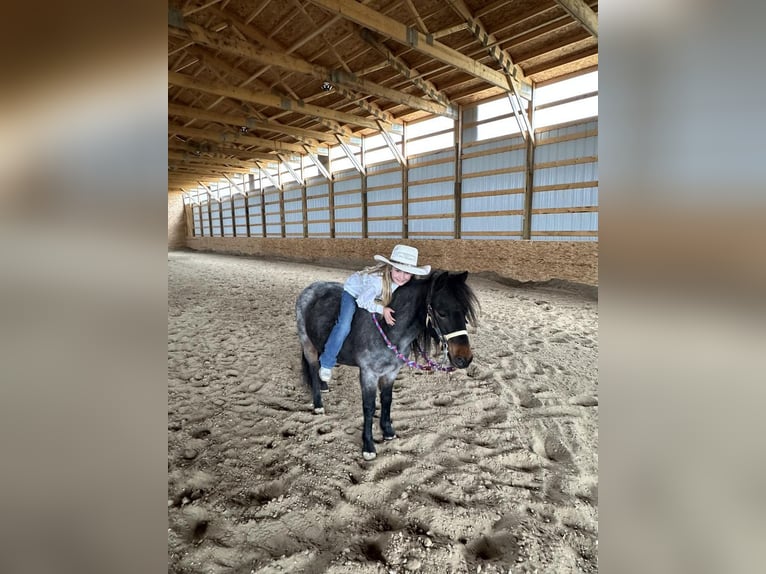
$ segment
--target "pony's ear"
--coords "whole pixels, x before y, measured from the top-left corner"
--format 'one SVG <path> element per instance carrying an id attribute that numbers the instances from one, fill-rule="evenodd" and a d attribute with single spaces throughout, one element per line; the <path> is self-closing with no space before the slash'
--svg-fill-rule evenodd
<path id="1" fill-rule="evenodd" d="M 468 271 L 465 271 L 461 273 L 457 273 L 453 275 L 454 279 L 460 282 L 465 282 L 467 278 L 468 274 Z"/>
<path id="2" fill-rule="evenodd" d="M 443 287 L 446 283 L 449 277 L 449 273 L 441 270 L 435 272 L 433 276 L 434 288 L 437 289 Z"/>

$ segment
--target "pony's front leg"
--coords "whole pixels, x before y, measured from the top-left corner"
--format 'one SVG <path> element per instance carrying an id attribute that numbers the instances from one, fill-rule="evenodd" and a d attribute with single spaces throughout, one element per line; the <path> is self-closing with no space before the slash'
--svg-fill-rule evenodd
<path id="1" fill-rule="evenodd" d="M 381 377 L 380 382 L 381 410 L 380 423 L 383 439 L 387 441 L 397 437 L 392 424 L 390 415 L 392 400 L 392 391 L 395 378 L 395 373 L 389 377 Z"/>
<path id="2" fill-rule="evenodd" d="M 364 418 L 362 435 L 363 451 L 363 456 L 365 460 L 373 460 L 376 456 L 376 449 L 373 442 L 372 425 L 375 411 L 377 384 L 377 377 L 366 376 L 360 369 L 360 378 L 363 406 L 363 414 Z"/>

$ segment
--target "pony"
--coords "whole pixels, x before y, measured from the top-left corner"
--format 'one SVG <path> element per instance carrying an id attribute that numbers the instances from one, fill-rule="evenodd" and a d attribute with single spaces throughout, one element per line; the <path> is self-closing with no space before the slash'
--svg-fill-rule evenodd
<path id="1" fill-rule="evenodd" d="M 466 280 L 469 272 L 454 272 L 435 270 L 427 278 L 411 280 L 396 290 L 389 305 L 395 311 L 396 323 L 391 327 L 366 310 L 357 308 L 351 330 L 338 355 L 338 364 L 359 367 L 364 422 L 362 434 L 362 454 L 366 461 L 376 457 L 372 426 L 376 405 L 376 392 L 379 388 L 381 401 L 380 426 L 384 442 L 397 438 L 391 420 L 392 389 L 395 378 L 404 364 L 426 370 L 436 369 L 443 370 L 465 369 L 471 364 L 473 356 L 466 327 L 467 323 L 476 324 L 480 304 Z M 324 414 L 321 392 L 328 390 L 327 384 L 318 379 L 319 357 L 338 315 L 343 285 L 335 282 L 316 282 L 303 289 L 296 301 L 297 330 L 302 350 L 302 379 L 311 388 L 314 414 Z M 439 344 L 450 366 L 444 367 L 429 359 L 427 354 Z M 426 367 L 406 358 L 416 344 L 429 362 Z"/>

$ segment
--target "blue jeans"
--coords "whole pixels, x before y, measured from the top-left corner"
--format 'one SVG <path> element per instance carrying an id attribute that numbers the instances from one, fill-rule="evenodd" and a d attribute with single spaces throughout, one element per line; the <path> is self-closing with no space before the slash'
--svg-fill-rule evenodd
<path id="1" fill-rule="evenodd" d="M 357 307 L 355 298 L 345 290 L 342 292 L 339 315 L 337 321 L 333 328 L 325 345 L 324 350 L 319 359 L 321 367 L 330 369 L 335 366 L 338 354 L 351 329 L 352 321 Z"/>

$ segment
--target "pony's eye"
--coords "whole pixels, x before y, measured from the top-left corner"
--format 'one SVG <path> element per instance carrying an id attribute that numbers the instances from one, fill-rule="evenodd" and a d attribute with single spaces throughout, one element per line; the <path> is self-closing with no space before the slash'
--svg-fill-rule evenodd
<path id="1" fill-rule="evenodd" d="M 440 310 L 436 310 L 436 315 L 440 318 L 446 318 L 447 315 Z"/>

